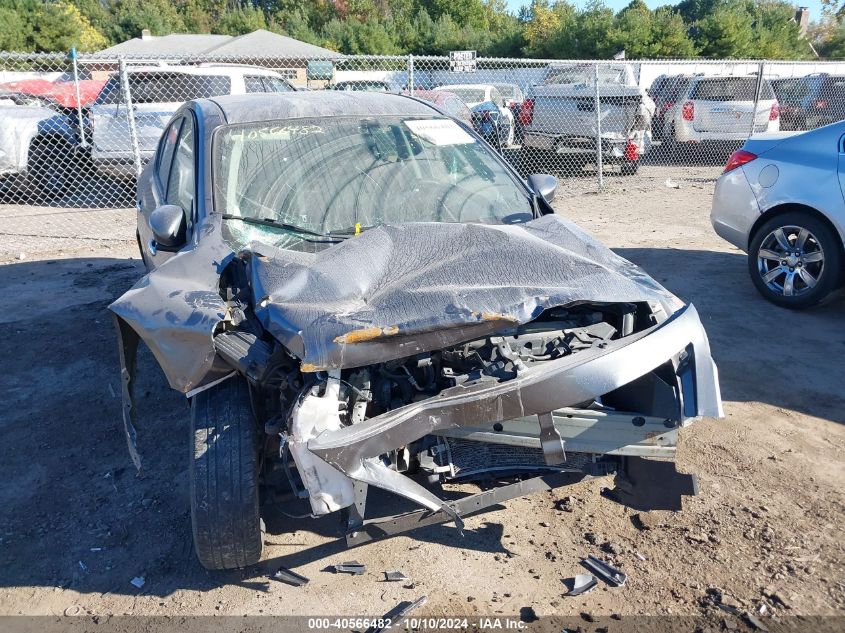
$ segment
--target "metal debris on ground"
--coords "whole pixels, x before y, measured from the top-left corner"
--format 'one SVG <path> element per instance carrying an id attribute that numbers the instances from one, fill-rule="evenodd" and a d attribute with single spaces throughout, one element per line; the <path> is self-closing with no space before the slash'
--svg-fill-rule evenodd
<path id="1" fill-rule="evenodd" d="M 271 579 L 294 586 L 302 586 L 308 583 L 309 579 L 283 567 L 281 567 L 270 576 Z"/>
<path id="2" fill-rule="evenodd" d="M 130 582 L 132 585 L 139 589 L 143 588 L 145 584 L 145 577 L 141 576 L 138 576 L 133 578 Z"/>
<path id="3" fill-rule="evenodd" d="M 353 575 L 362 575 L 366 570 L 365 565 L 353 560 L 334 565 L 334 571 L 337 573 L 349 573 Z"/>
<path id="4" fill-rule="evenodd" d="M 582 560 L 582 564 L 591 570 L 608 583 L 617 586 L 623 586 L 627 579 L 627 575 L 596 557 L 592 555 L 588 555 L 588 557 Z"/>
<path id="5" fill-rule="evenodd" d="M 405 617 L 413 610 L 423 605 L 427 602 L 427 596 L 423 596 L 413 602 L 405 601 L 401 602 L 395 607 L 385 614 L 379 619 L 387 623 L 383 626 L 373 626 L 367 629 L 365 633 L 381 633 L 389 628 L 400 626 Z"/>
<path id="6" fill-rule="evenodd" d="M 760 619 L 750 612 L 746 611 L 742 615 L 746 622 L 753 628 L 764 632 L 768 632 L 769 630 L 763 623 Z"/>
<path id="7" fill-rule="evenodd" d="M 578 574 L 572 578 L 566 579 L 563 581 L 567 588 L 568 589 L 567 596 L 577 596 L 588 592 L 597 586 L 597 579 L 591 574 Z"/>
<path id="8" fill-rule="evenodd" d="M 391 582 L 404 581 L 409 581 L 410 579 L 403 572 L 396 570 L 383 572 L 385 573 L 385 581 Z"/>

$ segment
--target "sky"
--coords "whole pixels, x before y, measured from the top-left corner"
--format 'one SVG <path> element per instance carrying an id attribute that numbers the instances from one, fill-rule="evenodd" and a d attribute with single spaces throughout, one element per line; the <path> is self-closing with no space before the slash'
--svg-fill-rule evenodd
<path id="1" fill-rule="evenodd" d="M 817 21 L 821 15 L 821 4 L 820 0 L 803 0 L 795 6 L 807 6 L 810 10 L 810 21 Z M 606 4 L 615 11 L 619 11 L 630 3 L 630 0 L 604 0 Z M 507 0 L 508 7 L 515 15 L 521 6 L 530 4 L 530 0 Z M 675 1 L 669 0 L 645 0 L 646 5 L 652 9 L 669 4 L 677 4 L 680 0 Z M 585 6 L 586 0 L 569 0 L 577 6 Z"/>

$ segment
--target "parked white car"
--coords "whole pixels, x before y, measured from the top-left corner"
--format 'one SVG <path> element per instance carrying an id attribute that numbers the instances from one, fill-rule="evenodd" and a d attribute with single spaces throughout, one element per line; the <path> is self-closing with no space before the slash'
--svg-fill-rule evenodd
<path id="1" fill-rule="evenodd" d="M 664 138 L 681 143 L 699 143 L 707 141 L 719 141 L 746 140 L 751 133 L 774 132 L 779 130 L 779 116 L 778 103 L 770 82 L 764 79 L 760 88 L 760 94 L 756 109 L 754 104 L 757 87 L 757 76 L 730 76 L 714 77 L 694 76 L 689 78 L 686 88 L 680 92 L 672 107 L 664 116 Z"/>
<path id="2" fill-rule="evenodd" d="M 485 102 L 491 102 L 497 106 L 502 117 L 506 120 L 509 130 L 504 144 L 510 147 L 514 142 L 514 116 L 510 108 L 506 105 L 505 98 L 497 87 L 491 84 L 457 84 L 453 85 L 445 85 L 433 89 L 437 91 L 448 91 L 458 96 L 471 109 Z"/>
<path id="3" fill-rule="evenodd" d="M 24 104 L 17 98 L 0 96 L 0 189 L 16 190 L 24 195 L 25 199 L 40 202 L 49 202 L 61 196 L 68 186 L 71 165 L 78 145 L 77 128 L 68 116 L 35 98 L 23 96 L 27 100 Z"/>
<path id="4" fill-rule="evenodd" d="M 656 107 L 644 88 L 640 88 L 630 63 L 598 65 L 565 63 L 549 65 L 541 82 L 533 86 L 520 109 L 519 118 L 523 128 L 522 169 L 528 173 L 566 170 L 579 172 L 587 165 L 596 161 L 597 149 L 601 150 L 603 164 L 618 164 L 622 175 L 632 175 L 637 172 L 641 157 L 649 150 L 651 143 L 651 123 Z M 599 99 L 599 111 L 596 113 L 596 95 Z M 596 139 L 600 136 L 599 147 Z"/>
<path id="5" fill-rule="evenodd" d="M 148 66 L 128 69 L 128 80 L 139 150 L 143 163 L 151 159 L 167 123 L 182 104 L 188 100 L 226 95 L 239 95 L 251 93 L 290 92 L 296 90 L 281 75 L 268 69 L 242 65 L 205 64 L 197 66 Z M 134 156 L 130 131 L 130 123 L 119 75 L 114 73 L 90 109 L 89 124 L 92 140 L 91 160 L 99 172 L 118 177 L 130 177 L 135 175 Z"/>

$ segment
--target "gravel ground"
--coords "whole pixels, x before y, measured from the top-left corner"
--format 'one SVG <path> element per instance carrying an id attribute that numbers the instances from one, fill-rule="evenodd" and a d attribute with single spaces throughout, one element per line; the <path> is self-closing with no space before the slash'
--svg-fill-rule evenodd
<path id="1" fill-rule="evenodd" d="M 11 361 L 0 377 L 3 407 L 0 456 L 0 614 L 186 615 L 338 614 L 379 616 L 400 601 L 429 596 L 419 614 L 539 617 L 538 626 L 569 615 L 591 630 L 590 619 L 641 614 L 702 617 L 701 630 L 735 625 L 715 604 L 762 613 L 769 627 L 797 615 L 834 615 L 834 631 L 845 611 L 845 558 L 842 539 L 845 432 L 843 300 L 803 314 L 781 310 L 759 299 L 747 276 L 744 256 L 712 234 L 708 218 L 714 167 L 686 168 L 678 189 L 666 186 L 666 171 L 647 167 L 634 179 L 610 178 L 602 194 L 559 195 L 557 209 L 646 270 L 701 313 L 720 371 L 726 414 L 723 420 L 704 420 L 683 431 L 678 454 L 679 470 L 699 474 L 701 495 L 686 500 L 684 512 L 638 514 L 598 496 L 605 479 L 508 502 L 495 511 L 468 519 L 463 537 L 451 526 L 434 527 L 345 553 L 335 539 L 336 525 L 331 519 L 296 521 L 277 513 L 269 516 L 265 564 L 240 573 L 206 573 L 192 554 L 187 500 L 187 409 L 184 399 L 170 390 L 148 354 L 141 357 L 141 450 L 150 465 L 144 478 L 135 477 L 121 432 L 116 346 L 106 306 L 142 273 L 133 241 L 132 211 L 88 212 L 98 229 L 67 238 L 49 228 L 61 210 L 36 211 L 37 235 L 17 236 L 14 215 L 32 210 L 1 207 L 0 228 L 0 283 L 10 301 L 0 317 L 6 326 L 0 354 Z M 562 580 L 580 572 L 579 560 L 591 552 L 613 561 L 630 575 L 624 588 L 601 587 L 581 597 L 566 597 Z M 301 589 L 267 581 L 266 572 L 282 564 L 312 579 Z M 352 557 L 368 566 L 365 576 L 329 574 L 324 568 Z M 412 583 L 382 583 L 383 570 L 404 570 Z M 393 501 L 383 497 L 375 505 L 388 512 Z M 135 576 L 145 578 L 142 589 L 129 584 Z"/>

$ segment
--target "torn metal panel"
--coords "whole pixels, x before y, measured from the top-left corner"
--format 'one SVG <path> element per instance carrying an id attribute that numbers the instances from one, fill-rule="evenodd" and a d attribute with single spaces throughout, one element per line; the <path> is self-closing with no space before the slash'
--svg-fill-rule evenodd
<path id="1" fill-rule="evenodd" d="M 212 339 L 216 327 L 226 316 L 226 305 L 218 290 L 220 274 L 234 255 L 219 236 L 220 224 L 210 217 L 198 230 L 204 233 L 203 238 L 196 247 L 177 254 L 143 277 L 128 291 L 109 306 L 110 310 L 128 324 L 145 342 L 162 368 L 171 387 L 185 393 L 231 370 L 221 362 L 215 363 L 216 355 Z"/>
<path id="2" fill-rule="evenodd" d="M 136 428 L 137 418 L 134 400 L 134 393 L 135 373 L 139 338 L 137 334 L 125 321 L 114 315 L 114 319 L 118 337 L 118 346 L 121 374 L 122 415 L 126 439 L 130 456 L 134 465 L 139 472 L 142 467 L 141 459 L 137 447 L 137 432 Z"/>
<path id="3" fill-rule="evenodd" d="M 460 386 L 445 390 L 436 397 L 399 408 L 338 431 L 324 433 L 307 444 L 312 452 L 354 478 L 363 462 L 439 430 L 486 422 L 502 421 L 546 412 L 590 400 L 639 378 L 692 345 L 696 370 L 693 384 L 684 385 L 684 396 L 695 401 L 695 415 L 721 417 L 722 411 L 718 384 L 708 344 L 694 307 L 690 305 L 679 311 L 664 323 L 630 336 L 609 342 L 605 347 L 597 347 L 528 369 L 512 380 L 500 383 Z"/>
<path id="4" fill-rule="evenodd" d="M 403 357 L 481 337 L 513 323 L 528 323 L 546 309 L 583 302 L 614 303 L 650 301 L 668 305 L 675 299 L 637 266 L 620 257 L 560 216 L 548 215 L 520 225 L 497 225 L 442 223 L 414 223 L 373 228 L 318 253 L 305 253 L 254 243 L 249 248 L 248 273 L 256 303 L 255 312 L 265 329 L 303 360 L 303 369 L 310 371 L 360 366 Z"/>

